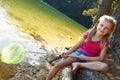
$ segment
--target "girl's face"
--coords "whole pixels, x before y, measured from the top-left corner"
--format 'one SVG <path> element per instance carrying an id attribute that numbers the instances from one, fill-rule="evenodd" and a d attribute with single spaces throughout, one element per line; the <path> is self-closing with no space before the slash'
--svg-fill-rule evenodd
<path id="1" fill-rule="evenodd" d="M 97 32 L 96 33 L 102 36 L 107 35 L 105 34 L 110 34 L 112 31 L 112 24 L 108 21 L 100 21 L 97 25 Z"/>

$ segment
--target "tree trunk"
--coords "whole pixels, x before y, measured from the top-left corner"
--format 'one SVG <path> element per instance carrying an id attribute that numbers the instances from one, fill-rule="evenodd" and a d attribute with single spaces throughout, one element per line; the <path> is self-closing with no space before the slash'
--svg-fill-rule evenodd
<path id="1" fill-rule="evenodd" d="M 111 38 L 111 44 L 110 47 L 111 45 L 110 49 L 110 53 L 112 53 L 114 57 L 115 61 L 115 62 L 120 63 L 120 0 L 119 1 L 119 2 L 117 6 L 116 7 L 115 11 L 113 13 L 113 17 L 117 20 L 117 24 L 115 29 Z"/>
<path id="2" fill-rule="evenodd" d="M 92 25 L 94 25 L 96 23 L 100 16 L 107 14 L 109 14 L 112 4 L 113 0 L 102 0 L 102 3 L 99 8 L 99 11 L 98 11 L 94 21 Z"/>

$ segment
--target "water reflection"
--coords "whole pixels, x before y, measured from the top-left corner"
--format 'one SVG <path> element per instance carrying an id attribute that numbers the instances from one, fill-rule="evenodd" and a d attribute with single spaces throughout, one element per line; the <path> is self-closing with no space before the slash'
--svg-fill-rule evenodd
<path id="1" fill-rule="evenodd" d="M 12 19 L 8 18 L 5 18 L 7 19 L 3 22 L 6 24 L 7 28 L 7 29 L 5 29 L 6 32 L 10 32 L 10 33 L 14 32 L 15 34 L 11 34 L 14 35 L 16 35 L 15 31 L 18 29 L 22 31 L 22 32 L 18 32 L 17 35 L 20 33 L 20 37 L 22 33 L 23 31 L 25 35 L 26 32 L 26 35 L 30 34 L 34 35 L 32 36 L 39 36 L 48 44 L 58 47 L 69 47 L 75 44 L 78 39 L 86 29 L 82 26 L 66 16 L 61 13 L 50 6 L 40 1 L 42 0 L 1 0 L 3 1 L 1 2 L 5 4 L 2 4 L 5 8 L 5 9 L 1 10 L 1 15 L 5 15 L 9 14 L 9 15 Z M 9 30 L 10 27 L 10 29 L 14 28 L 12 26 L 16 26 L 14 27 L 15 30 Z M 22 39 L 26 39 L 28 37 L 23 35 L 24 38 Z M 6 13 L 6 9 L 5 11 L 6 8 L 8 13 Z M 8 28 L 9 31 L 7 31 Z M 36 40 L 37 37 L 35 37 Z M 8 26 L 9 23 L 9 28 Z"/>
<path id="2" fill-rule="evenodd" d="M 22 44 L 23 44 L 27 51 L 37 51 L 35 52 L 39 51 L 40 46 L 40 42 L 33 39 L 35 38 L 32 37 L 28 34 L 23 33 L 19 31 L 18 30 L 16 26 L 20 25 L 18 24 L 13 22 L 12 20 L 8 15 L 6 9 L 0 6 L 0 50 L 6 45 L 9 43 L 14 42 L 18 42 Z"/>

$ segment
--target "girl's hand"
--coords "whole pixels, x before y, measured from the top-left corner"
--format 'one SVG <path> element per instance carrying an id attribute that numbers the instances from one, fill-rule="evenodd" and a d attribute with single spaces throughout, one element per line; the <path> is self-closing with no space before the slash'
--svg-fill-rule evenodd
<path id="1" fill-rule="evenodd" d="M 63 58 L 67 58 L 68 56 L 68 54 L 69 53 L 65 52 L 61 54 L 62 59 Z"/>

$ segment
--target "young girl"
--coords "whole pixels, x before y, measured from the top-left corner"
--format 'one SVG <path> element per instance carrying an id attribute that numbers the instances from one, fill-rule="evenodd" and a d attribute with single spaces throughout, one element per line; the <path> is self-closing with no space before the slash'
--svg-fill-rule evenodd
<path id="1" fill-rule="evenodd" d="M 107 71 L 108 69 L 108 68 L 107 64 L 102 62 L 104 59 L 106 54 L 107 48 L 109 45 L 109 39 L 110 35 L 114 29 L 114 28 L 116 24 L 116 20 L 113 18 L 109 16 L 105 15 L 103 16 L 100 17 L 100 18 L 92 28 L 83 34 L 83 36 L 78 43 L 69 50 L 61 55 L 61 56 L 63 59 L 61 60 L 57 63 L 56 63 L 54 67 L 48 75 L 46 79 L 47 80 L 52 80 L 52 78 L 56 75 L 59 70 L 68 65 L 72 63 L 73 69 L 72 71 L 75 72 L 77 68 L 79 68 L 80 67 L 98 71 Z"/>

